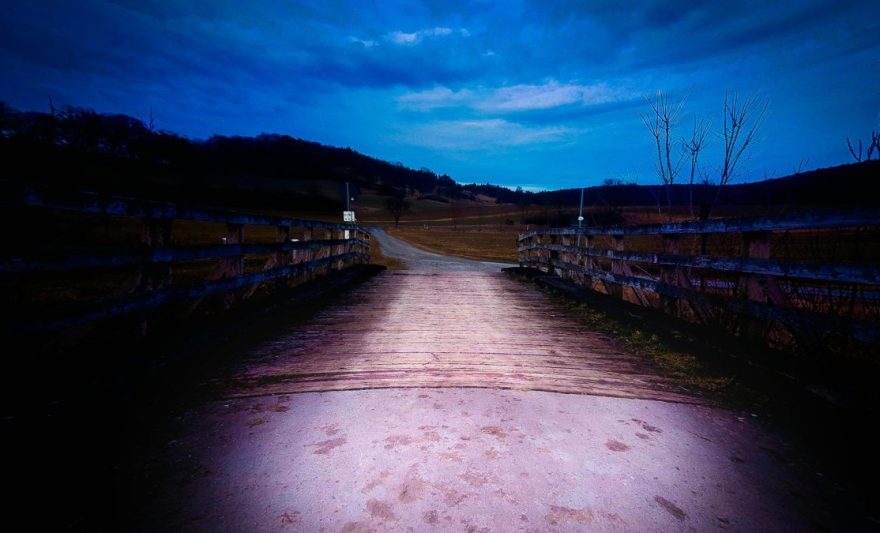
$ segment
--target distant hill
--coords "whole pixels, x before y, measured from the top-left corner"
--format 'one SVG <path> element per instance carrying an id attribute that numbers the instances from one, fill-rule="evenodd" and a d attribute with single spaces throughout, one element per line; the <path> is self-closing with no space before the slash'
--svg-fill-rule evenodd
<path id="1" fill-rule="evenodd" d="M 880 196 L 875 192 L 880 186 L 880 159 L 859 163 L 847 164 L 756 182 L 729 185 L 722 191 L 720 203 L 727 205 L 763 205 L 842 206 L 863 207 L 880 205 Z M 666 205 L 666 191 L 663 185 L 618 184 L 585 188 L 585 205 L 642 206 Z M 537 193 L 534 197 L 537 203 L 569 206 L 579 204 L 580 189 L 564 189 Z M 670 193 L 673 205 L 681 206 L 689 204 L 689 186 L 684 183 L 671 186 Z M 715 185 L 694 185 L 694 203 L 715 197 L 716 189 Z"/>
<path id="2" fill-rule="evenodd" d="M 159 198 L 164 200 L 322 212 L 338 212 L 344 202 L 339 186 L 316 187 L 316 183 L 350 182 L 354 190 L 369 189 L 380 195 L 406 194 L 440 202 L 489 197 L 499 203 L 569 207 L 578 205 L 580 188 L 533 193 L 489 184 L 458 185 L 451 177 L 423 169 L 416 170 L 361 154 L 351 149 L 331 147 L 285 135 L 265 134 L 254 137 L 214 136 L 206 140 L 195 140 L 157 129 L 139 119 L 119 114 L 101 114 L 85 109 L 67 107 L 47 113 L 18 111 L 0 102 L 0 179 L 50 184 Z M 722 192 L 721 203 L 729 205 L 872 206 L 880 204 L 874 191 L 880 178 L 880 160 L 812 171 L 760 182 L 730 185 Z M 618 184 L 585 188 L 586 205 L 631 206 L 653 206 L 666 203 L 666 191 L 662 186 Z M 675 185 L 670 189 L 673 205 L 687 205 L 689 194 L 687 185 Z M 715 186 L 703 185 L 694 188 L 696 202 L 714 197 Z"/>
<path id="3" fill-rule="evenodd" d="M 165 131 L 158 131 L 136 118 L 118 114 L 100 114 L 90 110 L 69 107 L 49 113 L 22 112 L 0 103 L 0 178 L 88 188 L 120 193 L 139 194 L 177 200 L 225 203 L 233 196 L 236 202 L 274 204 L 288 208 L 312 210 L 337 210 L 342 204 L 341 194 L 333 194 L 323 202 L 303 183 L 324 181 L 349 182 L 355 187 L 368 187 L 382 194 L 401 193 L 435 195 L 451 199 L 461 198 L 469 194 L 448 176 L 438 175 L 427 169 L 416 170 L 363 155 L 349 148 L 336 148 L 283 135 L 267 134 L 251 137 L 214 136 L 206 140 L 193 140 Z"/>

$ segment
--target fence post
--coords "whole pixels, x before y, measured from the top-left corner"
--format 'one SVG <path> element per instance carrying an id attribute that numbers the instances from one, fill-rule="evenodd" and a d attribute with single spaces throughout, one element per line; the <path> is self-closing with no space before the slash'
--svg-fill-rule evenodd
<path id="1" fill-rule="evenodd" d="M 237 256 L 221 260 L 221 268 L 220 278 L 232 278 L 241 276 L 244 272 L 244 256 L 240 254 Z M 228 223 L 225 240 L 225 245 L 241 245 L 243 242 L 243 225 Z M 239 298 L 235 291 L 231 291 L 224 294 L 224 306 L 227 308 L 231 307 Z"/>
<path id="2" fill-rule="evenodd" d="M 315 258 L 316 252 L 310 248 L 304 248 L 298 251 L 303 255 L 298 263 L 307 263 L 311 261 Z M 303 236 L 302 241 L 307 243 L 313 239 L 313 230 L 310 226 L 303 229 Z M 303 283 L 310 281 L 312 272 L 311 268 L 305 267 L 301 275 Z"/>
<path id="3" fill-rule="evenodd" d="M 172 245 L 172 229 L 173 219 L 145 219 L 142 226 L 141 239 L 141 244 L 149 248 L 153 248 Z M 137 289 L 150 291 L 160 289 L 170 284 L 172 272 L 170 264 L 163 264 L 143 265 L 139 268 Z"/>
<path id="4" fill-rule="evenodd" d="M 624 287 L 616 282 L 610 282 L 610 284 L 606 284 L 606 288 L 611 295 L 617 298 L 624 299 Z M 624 275 L 626 265 L 621 261 L 612 258 L 611 263 L 611 270 L 612 274 L 617 274 Z M 612 238 L 612 249 L 615 251 L 624 251 L 625 247 L 624 238 L 622 235 L 614 235 Z"/>
<path id="5" fill-rule="evenodd" d="M 664 266 L 660 266 L 660 282 L 676 287 L 679 286 L 680 267 L 676 266 Z M 680 252 L 680 239 L 678 235 L 674 234 L 662 234 L 663 248 L 664 253 L 673 256 L 679 256 Z M 681 308 L 678 299 L 667 295 L 660 295 L 661 302 L 664 313 L 679 317 Z"/>
<path id="6" fill-rule="evenodd" d="M 156 291 L 168 286 L 172 281 L 172 266 L 168 263 L 162 264 L 140 264 L 130 283 L 133 292 L 148 291 Z M 145 218 L 141 228 L 140 243 L 147 248 L 153 248 L 172 245 L 172 237 L 173 219 L 161 219 Z M 149 325 L 148 318 L 141 318 L 136 325 L 141 335 L 146 335 Z"/>
<path id="7" fill-rule="evenodd" d="M 767 276 L 748 274 L 740 275 L 737 287 L 737 291 L 740 298 L 758 302 L 771 302 L 778 305 L 784 305 L 787 299 L 777 285 Z M 770 232 L 764 231 L 742 233 L 742 256 L 746 258 L 770 259 Z M 742 319 L 741 336 L 757 339 L 764 338 L 770 325 L 763 321 L 744 315 Z"/>
<path id="8" fill-rule="evenodd" d="M 276 268 L 284 267 L 289 265 L 291 261 L 291 253 L 280 250 L 275 254 L 275 259 L 274 263 Z M 290 226 L 278 226 L 276 229 L 276 240 L 282 244 L 282 246 L 290 242 Z M 287 287 L 288 281 L 287 277 L 277 278 L 275 285 L 277 289 L 282 289 Z"/>

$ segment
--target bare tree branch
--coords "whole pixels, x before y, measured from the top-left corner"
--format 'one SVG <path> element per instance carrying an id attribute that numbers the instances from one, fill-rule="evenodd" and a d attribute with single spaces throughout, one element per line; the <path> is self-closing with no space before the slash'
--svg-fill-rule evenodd
<path id="1" fill-rule="evenodd" d="M 698 120 L 695 116 L 692 132 L 690 139 L 681 139 L 686 153 L 690 159 L 689 202 L 690 214 L 692 218 L 694 214 L 693 194 L 694 182 L 698 167 L 698 158 L 700 153 L 704 146 L 705 139 L 710 129 L 710 125 L 701 116 Z"/>
<path id="2" fill-rule="evenodd" d="M 651 108 L 651 113 L 642 115 L 643 122 L 654 140 L 657 150 L 657 169 L 662 183 L 666 185 L 667 207 L 671 209 L 671 188 L 684 163 L 683 156 L 673 163 L 672 157 L 673 129 L 678 122 L 684 106 L 684 101 L 670 104 L 669 97 L 659 90 L 654 100 L 648 99 L 648 103 Z"/>
<path id="3" fill-rule="evenodd" d="M 846 140 L 849 150 L 856 162 L 862 162 L 862 142 L 859 138 L 858 145 L 858 153 L 856 153 L 848 136 Z"/>
<path id="4" fill-rule="evenodd" d="M 734 178 L 737 165 L 746 151 L 754 140 L 757 132 L 765 119 L 768 102 L 757 97 L 749 97 L 741 101 L 737 92 L 725 94 L 723 128 L 724 152 L 721 173 L 715 199 L 712 205 L 717 205 L 721 190 Z"/>

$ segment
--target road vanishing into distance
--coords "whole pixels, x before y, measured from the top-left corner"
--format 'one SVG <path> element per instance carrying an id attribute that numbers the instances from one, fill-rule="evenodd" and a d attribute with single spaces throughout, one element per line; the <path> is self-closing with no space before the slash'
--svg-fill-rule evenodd
<path id="1" fill-rule="evenodd" d="M 149 501 L 134 527 L 195 531 L 714 531 L 803 531 L 829 524 L 827 511 L 816 503 L 822 478 L 791 461 L 788 442 L 763 427 L 758 418 L 705 404 L 662 379 L 646 362 L 588 327 L 552 297 L 499 271 L 503 266 L 429 254 L 378 231 L 373 233 L 386 255 L 402 258 L 409 270 L 387 271 L 350 290 L 304 320 L 296 320 L 242 352 L 233 365 L 205 381 L 215 393 L 181 413 L 172 423 L 173 436 L 153 460 L 169 465 L 171 472 Z"/>

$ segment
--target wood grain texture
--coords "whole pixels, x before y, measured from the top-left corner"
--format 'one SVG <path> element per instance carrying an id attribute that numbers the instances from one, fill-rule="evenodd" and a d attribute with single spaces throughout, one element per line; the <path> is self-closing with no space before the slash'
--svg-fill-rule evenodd
<path id="1" fill-rule="evenodd" d="M 385 272 L 350 293 L 345 301 L 321 311 L 311 320 L 253 351 L 232 376 L 218 385 L 231 388 L 230 396 L 241 396 L 355 389 L 405 387 L 476 387 L 534 390 L 695 403 L 696 399 L 673 391 L 671 385 L 656 375 L 645 361 L 618 348 L 610 338 L 590 330 L 564 307 L 530 285 L 521 284 L 497 272 L 451 272 L 445 273 Z"/>

